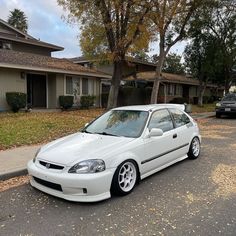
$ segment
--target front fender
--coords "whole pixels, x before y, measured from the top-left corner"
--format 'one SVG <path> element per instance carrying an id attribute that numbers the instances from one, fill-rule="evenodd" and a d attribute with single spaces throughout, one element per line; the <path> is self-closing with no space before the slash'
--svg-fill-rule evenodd
<path id="1" fill-rule="evenodd" d="M 139 160 L 134 153 L 130 152 L 124 152 L 126 153 L 119 154 L 112 159 L 107 161 L 107 165 L 111 168 L 116 168 L 123 162 L 130 159 L 136 162 L 138 166 L 139 169 L 140 165 L 140 164 L 138 160 Z"/>

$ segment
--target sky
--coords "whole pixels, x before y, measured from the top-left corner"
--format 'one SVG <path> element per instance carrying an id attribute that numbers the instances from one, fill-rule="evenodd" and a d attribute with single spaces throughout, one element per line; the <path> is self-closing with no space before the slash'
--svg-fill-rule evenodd
<path id="1" fill-rule="evenodd" d="M 82 54 L 79 44 L 79 25 L 74 24 L 72 25 L 67 23 L 63 18 L 67 18 L 67 12 L 64 11 L 62 7 L 57 5 L 57 0 L 0 0 L 0 18 L 6 21 L 8 17 L 10 12 L 16 8 L 24 12 L 28 19 L 28 34 L 40 40 L 60 46 L 64 47 L 64 51 L 53 53 L 53 56 L 58 57 L 74 57 L 81 56 Z M 179 43 L 173 47 L 171 51 L 181 55 L 184 49 L 185 43 Z M 150 55 L 156 54 L 155 53 L 157 46 L 156 44 L 152 44 L 151 47 Z"/>

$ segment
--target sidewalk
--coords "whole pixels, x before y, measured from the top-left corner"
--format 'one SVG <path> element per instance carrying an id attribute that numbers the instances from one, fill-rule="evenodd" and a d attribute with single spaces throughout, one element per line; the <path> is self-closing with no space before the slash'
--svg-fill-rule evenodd
<path id="1" fill-rule="evenodd" d="M 206 112 L 202 113 L 194 113 L 189 115 L 196 120 L 201 119 L 210 118 L 211 117 L 215 117 L 215 112 Z"/>
<path id="2" fill-rule="evenodd" d="M 27 174 L 26 166 L 28 161 L 34 158 L 34 154 L 35 154 L 40 145 L 36 145 L 34 146 L 26 146 L 12 149 L 4 151 L 0 151 L 0 180 L 4 180 L 17 176 Z"/>
<path id="3" fill-rule="evenodd" d="M 0 181 L 4 180 L 21 175 L 27 174 L 26 166 L 28 161 L 34 158 L 34 154 L 35 154 L 37 150 L 41 145 L 36 145 L 32 146 L 28 146 L 16 148 L 4 151 L 0 151 Z M 212 117 L 215 116 L 215 112 L 209 112 L 205 113 L 201 113 L 189 114 L 196 120 Z"/>

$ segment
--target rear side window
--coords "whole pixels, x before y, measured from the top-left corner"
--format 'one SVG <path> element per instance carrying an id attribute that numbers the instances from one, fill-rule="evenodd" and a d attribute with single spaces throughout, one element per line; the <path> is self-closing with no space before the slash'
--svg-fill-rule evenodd
<path id="1" fill-rule="evenodd" d="M 185 114 L 181 111 L 180 110 L 171 108 L 172 109 L 169 109 L 173 117 L 176 127 L 180 127 L 189 123 L 190 121 L 190 120 L 186 114 Z"/>
<path id="2" fill-rule="evenodd" d="M 163 130 L 163 132 L 165 132 L 173 129 L 174 128 L 172 120 L 169 111 L 165 109 L 161 110 L 159 110 L 153 113 L 148 126 L 149 130 L 151 130 L 153 128 L 158 128 Z"/>

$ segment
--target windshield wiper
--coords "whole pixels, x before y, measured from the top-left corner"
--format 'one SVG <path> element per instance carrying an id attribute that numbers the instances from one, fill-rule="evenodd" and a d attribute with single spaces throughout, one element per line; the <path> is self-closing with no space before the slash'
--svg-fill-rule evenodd
<path id="1" fill-rule="evenodd" d="M 85 133 L 93 134 L 93 133 L 86 130 L 84 130 L 80 132 Z"/>
<path id="2" fill-rule="evenodd" d="M 112 134 L 105 132 L 99 132 L 101 133 L 97 132 L 99 133 L 93 133 L 96 134 L 104 135 L 113 136 L 117 136 L 119 135 Z"/>

